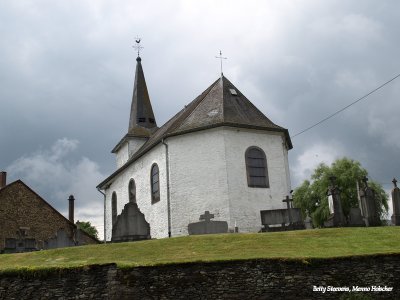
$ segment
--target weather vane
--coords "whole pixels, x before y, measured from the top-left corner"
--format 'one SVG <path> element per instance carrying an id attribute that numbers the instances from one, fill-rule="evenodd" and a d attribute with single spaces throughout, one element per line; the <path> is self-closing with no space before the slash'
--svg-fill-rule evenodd
<path id="1" fill-rule="evenodd" d="M 222 62 L 223 59 L 227 59 L 227 57 L 222 57 L 222 51 L 220 50 L 219 56 L 215 56 L 215 58 L 219 58 L 220 60 L 221 73 L 221 77 L 223 75 L 223 71 Z"/>
<path id="2" fill-rule="evenodd" d="M 135 39 L 136 45 L 131 46 L 137 51 L 138 57 L 140 56 L 140 50 L 144 48 L 144 46 L 143 48 L 140 44 L 141 40 L 141 38 L 137 37 Z"/>

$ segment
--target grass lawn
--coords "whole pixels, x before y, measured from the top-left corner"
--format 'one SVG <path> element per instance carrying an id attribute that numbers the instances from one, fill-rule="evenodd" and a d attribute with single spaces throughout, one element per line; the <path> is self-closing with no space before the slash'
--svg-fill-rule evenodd
<path id="1" fill-rule="evenodd" d="M 400 253 L 400 227 L 391 226 L 389 227 L 320 229 L 284 232 L 249 234 L 230 234 L 191 236 L 137 242 L 83 246 L 17 254 L 6 254 L 0 255 L 0 272 L 18 269 L 34 269 L 65 268 L 94 264 L 115 263 L 119 266 L 148 266 L 175 263 L 196 262 L 200 261 L 205 262 L 265 258 L 302 259 L 313 258 L 325 258 L 347 256 L 393 253 Z"/>

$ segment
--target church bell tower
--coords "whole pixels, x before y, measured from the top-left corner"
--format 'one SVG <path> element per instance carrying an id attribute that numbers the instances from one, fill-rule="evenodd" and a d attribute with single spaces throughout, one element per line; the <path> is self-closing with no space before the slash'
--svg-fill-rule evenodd
<path id="1" fill-rule="evenodd" d="M 118 168 L 125 164 L 128 160 L 148 139 L 158 128 L 154 115 L 147 87 L 142 66 L 140 54 L 140 49 L 143 49 L 140 45 L 140 39 L 136 39 L 136 45 L 133 47 L 138 50 L 138 55 L 136 59 L 136 67 L 132 98 L 129 123 L 128 132 L 114 148 L 111 152 L 116 154 L 117 164 Z"/>

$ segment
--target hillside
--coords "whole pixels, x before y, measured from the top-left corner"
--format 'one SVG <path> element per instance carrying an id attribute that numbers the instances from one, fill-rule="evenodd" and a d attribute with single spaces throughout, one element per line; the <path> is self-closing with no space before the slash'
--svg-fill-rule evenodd
<path id="1" fill-rule="evenodd" d="M 264 258 L 299 259 L 366 255 L 392 253 L 400 253 L 400 227 L 390 227 L 321 229 L 270 233 L 246 234 L 232 234 L 191 236 L 126 243 L 93 245 L 17 254 L 6 254 L 0 255 L 0 272 L 18 269 L 66 268 L 70 267 L 95 264 L 116 263 L 119 267 L 128 266 L 142 266 L 203 261 L 204 262 Z"/>

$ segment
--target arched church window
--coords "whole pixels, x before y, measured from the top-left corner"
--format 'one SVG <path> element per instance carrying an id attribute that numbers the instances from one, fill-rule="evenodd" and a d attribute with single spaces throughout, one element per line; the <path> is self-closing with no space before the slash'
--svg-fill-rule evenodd
<path id="1" fill-rule="evenodd" d="M 114 225 L 116 221 L 117 217 L 117 197 L 116 192 L 113 192 L 112 195 L 112 225 Z"/>
<path id="2" fill-rule="evenodd" d="M 154 203 L 160 200 L 159 181 L 159 169 L 157 164 L 153 164 L 153 165 L 151 169 L 151 189 L 152 199 L 152 203 Z"/>
<path id="3" fill-rule="evenodd" d="M 256 187 L 269 188 L 269 180 L 268 175 L 267 162 L 265 154 L 263 150 L 257 147 L 253 146 L 247 149 L 245 154 L 247 177 L 248 187 Z"/>
<path id="4" fill-rule="evenodd" d="M 134 179 L 130 179 L 128 188 L 129 198 L 129 202 L 137 203 L 136 202 L 136 187 Z"/>

